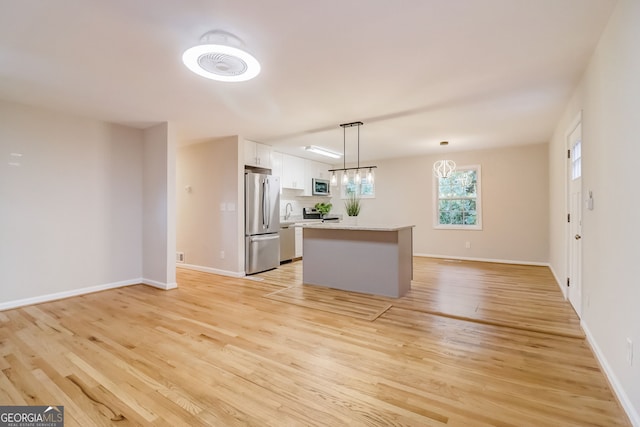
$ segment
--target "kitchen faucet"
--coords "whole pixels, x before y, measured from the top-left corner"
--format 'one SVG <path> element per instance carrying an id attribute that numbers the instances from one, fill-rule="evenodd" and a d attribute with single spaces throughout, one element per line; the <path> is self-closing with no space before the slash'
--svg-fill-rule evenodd
<path id="1" fill-rule="evenodd" d="M 293 210 L 291 203 L 287 203 L 285 207 L 285 212 L 284 219 L 287 220 L 288 220 Z M 288 210 L 291 209 L 291 211 Z"/>

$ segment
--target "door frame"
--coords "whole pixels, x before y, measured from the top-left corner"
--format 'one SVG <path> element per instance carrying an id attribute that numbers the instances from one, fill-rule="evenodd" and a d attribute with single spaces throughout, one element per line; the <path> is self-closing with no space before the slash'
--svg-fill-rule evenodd
<path id="1" fill-rule="evenodd" d="M 573 237 L 571 223 L 566 220 L 565 239 L 566 261 L 566 275 L 567 279 L 575 280 L 569 276 L 571 269 L 571 257 L 572 253 L 571 248 Z M 567 215 L 571 213 L 571 159 L 569 155 L 565 160 L 565 195 L 566 211 Z M 578 126 L 582 126 L 582 110 L 580 110 L 575 118 L 572 120 L 565 133 L 565 150 L 571 150 L 571 136 Z M 566 283 L 561 287 L 566 300 L 570 301 L 570 292 L 569 287 Z M 582 298 L 577 308 L 572 306 L 580 318 L 582 309 Z M 582 262 L 580 262 L 580 283 L 583 282 L 582 272 L 583 274 Z M 584 153 L 584 138 L 581 136 L 582 146 L 582 150 Z M 580 133 L 583 134 L 583 128 Z M 585 174 L 582 172 L 581 177 Z M 582 283 L 578 284 L 582 287 Z M 584 166 L 584 161 L 581 165 Z"/>

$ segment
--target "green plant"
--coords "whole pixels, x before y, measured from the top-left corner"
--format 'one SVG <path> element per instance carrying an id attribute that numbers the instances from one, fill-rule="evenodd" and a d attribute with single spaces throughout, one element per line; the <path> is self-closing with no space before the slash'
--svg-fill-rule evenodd
<path id="1" fill-rule="evenodd" d="M 351 194 L 345 203 L 345 208 L 348 216 L 358 216 L 359 213 L 361 208 L 361 202 L 360 198 L 356 195 L 355 194 Z"/>
<path id="2" fill-rule="evenodd" d="M 314 207 L 323 217 L 331 211 L 332 205 L 331 203 L 326 203 L 320 202 L 322 203 L 316 203 Z"/>

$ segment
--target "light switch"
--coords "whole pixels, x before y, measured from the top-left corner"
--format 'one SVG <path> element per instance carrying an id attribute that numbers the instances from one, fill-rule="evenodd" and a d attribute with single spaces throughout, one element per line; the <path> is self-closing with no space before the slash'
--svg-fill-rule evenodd
<path id="1" fill-rule="evenodd" d="M 593 194 L 591 190 L 588 193 L 588 198 L 586 202 L 586 206 L 588 210 L 593 210 L 594 208 L 594 203 Z"/>

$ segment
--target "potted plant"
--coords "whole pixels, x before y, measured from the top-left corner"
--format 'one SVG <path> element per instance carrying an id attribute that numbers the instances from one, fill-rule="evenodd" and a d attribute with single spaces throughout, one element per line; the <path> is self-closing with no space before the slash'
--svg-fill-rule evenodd
<path id="1" fill-rule="evenodd" d="M 361 208 L 361 200 L 355 193 L 351 193 L 349 197 L 345 203 L 345 208 L 347 215 L 353 217 L 358 216 Z"/>
<path id="2" fill-rule="evenodd" d="M 320 213 L 323 218 L 329 213 L 332 207 L 332 203 L 327 203 L 321 202 L 315 204 L 314 208 Z"/>

